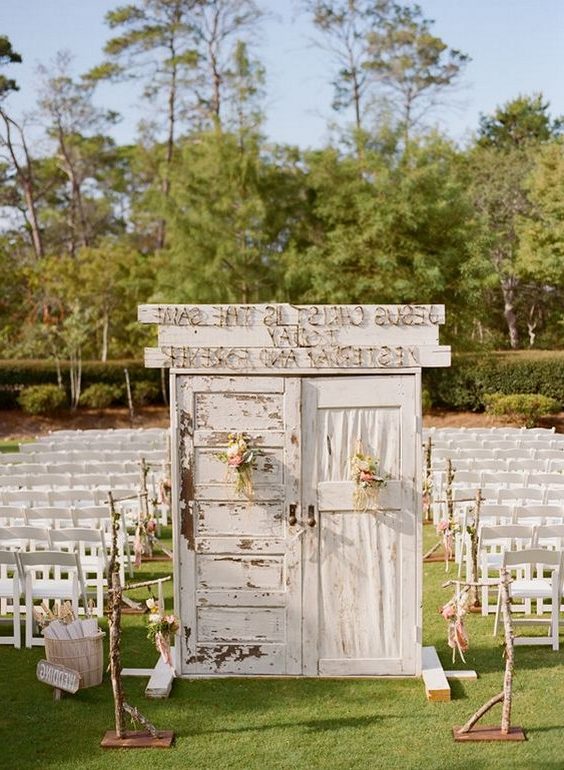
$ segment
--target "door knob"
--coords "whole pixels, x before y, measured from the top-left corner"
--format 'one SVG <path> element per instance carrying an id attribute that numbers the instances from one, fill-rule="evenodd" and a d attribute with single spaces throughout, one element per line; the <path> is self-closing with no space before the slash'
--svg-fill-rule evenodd
<path id="1" fill-rule="evenodd" d="M 296 511 L 298 506 L 294 503 L 289 505 L 289 511 L 288 524 L 291 526 L 295 526 L 297 522 Z"/>
<path id="2" fill-rule="evenodd" d="M 307 522 L 308 526 L 313 527 L 316 525 L 315 513 L 315 509 L 314 505 L 309 505 L 308 508 L 308 515 Z"/>

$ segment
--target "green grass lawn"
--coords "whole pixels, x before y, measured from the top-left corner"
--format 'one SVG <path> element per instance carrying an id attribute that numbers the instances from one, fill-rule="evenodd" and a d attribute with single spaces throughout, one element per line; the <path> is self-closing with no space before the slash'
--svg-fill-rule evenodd
<path id="1" fill-rule="evenodd" d="M 493 619 L 470 616 L 468 622 L 471 645 L 466 664 L 451 665 L 444 624 L 436 609 L 451 596 L 440 586 L 445 577 L 443 564 L 429 564 L 424 567 L 425 603 L 424 644 L 435 645 L 446 668 L 476 668 L 480 677 L 477 682 L 452 683 L 453 699 L 450 703 L 427 703 L 421 680 L 278 680 L 240 679 L 176 681 L 169 701 L 144 700 L 145 679 L 125 678 L 127 701 L 136 705 L 161 729 L 173 729 L 178 737 L 172 750 L 101 750 L 98 743 L 106 730 L 113 728 L 113 708 L 110 683 L 106 674 L 103 685 L 53 703 L 50 689 L 35 679 L 35 664 L 43 655 L 42 649 L 20 650 L 0 646 L 0 767 L 9 770 L 29 768 L 79 768 L 86 770 L 114 768 L 179 768 L 261 770 L 308 768 L 355 769 L 387 768 L 444 770 L 505 770 L 509 768 L 555 770 L 564 768 L 564 652 L 555 653 L 544 647 L 517 647 L 513 723 L 525 728 L 528 740 L 524 743 L 453 744 L 451 725 L 462 724 L 474 710 L 501 689 L 503 674 L 502 645 L 491 636 Z M 142 617 L 128 615 L 124 620 L 124 666 L 152 666 L 157 657 L 145 635 Z M 142 578 L 166 573 L 170 563 L 153 562 L 142 566 Z M 483 721 L 492 724 L 500 719 L 499 705 Z M 435 533 L 427 526 L 424 539 L 431 545 Z"/>

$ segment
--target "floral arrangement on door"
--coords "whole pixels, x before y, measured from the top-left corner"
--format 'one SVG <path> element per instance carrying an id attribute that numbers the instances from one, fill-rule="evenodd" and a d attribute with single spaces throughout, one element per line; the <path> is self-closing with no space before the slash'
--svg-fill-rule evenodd
<path id="1" fill-rule="evenodd" d="M 365 511 L 369 509 L 378 510 L 379 490 L 386 485 L 387 479 L 379 472 L 379 461 L 376 457 L 364 452 L 361 442 L 359 440 L 355 453 L 350 460 L 351 472 L 351 476 L 355 486 L 353 494 L 353 506 L 355 511 Z"/>
<path id="2" fill-rule="evenodd" d="M 249 499 L 254 496 L 253 472 L 256 468 L 256 459 L 263 454 L 262 450 L 255 445 L 250 435 L 244 432 L 228 434 L 228 444 L 226 450 L 217 454 L 218 458 L 227 465 L 227 477 L 233 479 L 235 492 L 246 495 Z"/>

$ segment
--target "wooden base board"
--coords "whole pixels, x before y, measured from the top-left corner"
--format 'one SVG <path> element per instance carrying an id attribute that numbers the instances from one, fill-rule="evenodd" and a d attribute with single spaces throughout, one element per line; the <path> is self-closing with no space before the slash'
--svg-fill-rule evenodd
<path id="1" fill-rule="evenodd" d="M 451 679 L 459 681 L 476 681 L 478 677 L 476 671 L 472 670 L 445 670 L 444 673 L 447 679 Z"/>
<path id="2" fill-rule="evenodd" d="M 104 736 L 100 744 L 102 748 L 171 748 L 175 736 L 173 731 L 159 731 L 158 737 L 152 737 L 149 733 L 142 731 L 126 731 L 124 738 L 118 738 L 115 731 L 107 731 Z"/>
<path id="3" fill-rule="evenodd" d="M 423 558 L 423 562 L 426 563 L 436 563 L 441 562 L 445 563 L 446 560 L 444 556 L 436 555 L 432 555 Z M 450 564 L 450 562 L 454 562 L 454 557 L 452 557 L 448 560 Z"/>
<path id="4" fill-rule="evenodd" d="M 433 702 L 447 702 L 451 700 L 451 690 L 438 656 L 434 647 L 422 647 L 422 676 L 425 686 L 427 700 Z"/>
<path id="5" fill-rule="evenodd" d="M 525 733 L 521 727 L 511 727 L 508 734 L 503 734 L 498 726 L 482 726 L 475 727 L 467 733 L 460 733 L 461 726 L 456 726 L 452 728 L 454 741 L 461 742 L 477 741 L 481 742 L 486 741 L 526 741 Z"/>

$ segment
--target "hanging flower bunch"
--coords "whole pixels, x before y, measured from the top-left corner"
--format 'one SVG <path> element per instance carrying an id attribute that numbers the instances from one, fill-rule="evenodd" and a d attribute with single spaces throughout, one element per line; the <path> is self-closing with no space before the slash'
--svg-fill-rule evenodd
<path id="1" fill-rule="evenodd" d="M 453 598 L 438 611 L 448 623 L 447 641 L 448 645 L 452 650 L 452 661 L 455 662 L 457 651 L 460 656 L 461 660 L 465 663 L 464 653 L 469 649 L 469 641 L 467 633 L 464 626 L 464 617 L 468 608 L 468 595 L 467 591 L 458 591 Z"/>
<path id="2" fill-rule="evenodd" d="M 134 563 L 135 567 L 140 567 L 142 562 L 143 555 L 152 555 L 153 547 L 153 541 L 158 524 L 155 516 L 149 516 L 145 518 L 139 518 L 136 527 L 134 539 L 133 548 L 135 558 Z"/>
<path id="3" fill-rule="evenodd" d="M 445 572 L 448 572 L 450 560 L 453 558 L 454 552 L 454 537 L 457 530 L 457 525 L 453 518 L 447 518 L 440 520 L 436 528 L 437 534 L 441 536 L 442 540 L 445 558 Z"/>
<path id="4" fill-rule="evenodd" d="M 172 638 L 178 630 L 180 625 L 178 620 L 175 615 L 171 614 L 166 615 L 161 613 L 157 603 L 152 597 L 145 602 L 150 612 L 147 623 L 147 638 L 151 640 L 164 661 L 172 668 L 174 668 L 171 651 L 171 646 Z"/>
<path id="5" fill-rule="evenodd" d="M 228 445 L 225 451 L 218 453 L 217 457 L 227 465 L 228 473 L 235 472 L 235 491 L 246 495 L 247 497 L 252 498 L 254 492 L 252 476 L 252 472 L 256 467 L 256 458 L 264 453 L 254 445 L 250 436 L 244 432 L 238 433 L 230 433 L 228 437 Z"/>
<path id="6" fill-rule="evenodd" d="M 355 489 L 353 493 L 353 502 L 354 510 L 361 511 L 366 511 L 369 507 L 377 510 L 378 495 L 380 488 L 386 485 L 386 478 L 380 475 L 378 471 L 378 466 L 379 462 L 377 458 L 363 452 L 360 441 L 357 450 L 350 460 L 352 481 L 355 483 Z"/>

